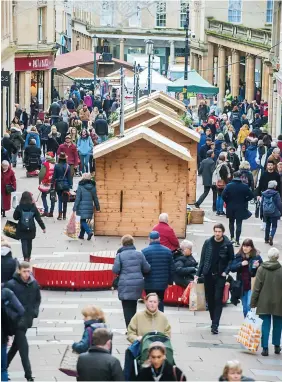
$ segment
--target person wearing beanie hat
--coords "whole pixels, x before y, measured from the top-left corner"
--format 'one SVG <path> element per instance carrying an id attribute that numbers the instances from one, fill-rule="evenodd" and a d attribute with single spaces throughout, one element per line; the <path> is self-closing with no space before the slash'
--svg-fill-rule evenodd
<path id="1" fill-rule="evenodd" d="M 262 192 L 261 207 L 261 216 L 264 220 L 266 224 L 265 233 L 265 243 L 269 243 L 272 247 L 274 238 L 277 228 L 277 224 L 282 214 L 282 205 L 281 198 L 277 189 L 278 184 L 276 180 L 272 180 L 268 182 L 268 187 L 266 191 Z"/>
<path id="2" fill-rule="evenodd" d="M 53 217 L 53 215 L 55 204 L 55 199 L 53 193 L 50 193 L 50 197 L 51 205 L 50 212 L 48 212 L 48 209 L 47 196 L 51 189 L 51 185 L 54 172 L 55 165 L 55 161 L 54 154 L 51 152 L 47 152 L 45 158 L 46 161 L 43 164 L 39 173 L 39 186 L 38 188 L 40 192 L 41 190 L 41 197 L 44 209 L 43 217 Z"/>
<path id="3" fill-rule="evenodd" d="M 250 132 L 249 130 L 249 126 L 246 124 L 244 124 L 240 129 L 240 130 L 237 137 L 237 141 L 238 145 L 242 145 L 243 144 L 245 140 L 248 136 Z"/>

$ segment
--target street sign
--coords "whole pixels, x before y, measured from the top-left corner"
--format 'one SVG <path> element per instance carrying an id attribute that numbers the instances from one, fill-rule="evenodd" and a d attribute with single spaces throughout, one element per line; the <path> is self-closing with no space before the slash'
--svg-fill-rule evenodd
<path id="1" fill-rule="evenodd" d="M 10 87 L 10 72 L 8 71 L 1 71 L 1 87 Z"/>

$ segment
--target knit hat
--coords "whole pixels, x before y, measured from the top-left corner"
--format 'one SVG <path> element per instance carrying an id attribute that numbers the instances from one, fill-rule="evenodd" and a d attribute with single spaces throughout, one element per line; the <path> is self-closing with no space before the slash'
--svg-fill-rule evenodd
<path id="1" fill-rule="evenodd" d="M 153 240 L 159 239 L 160 237 L 160 236 L 159 232 L 155 231 L 151 231 L 149 235 L 149 238 Z"/>
<path id="2" fill-rule="evenodd" d="M 221 133 L 220 133 L 217 135 L 217 139 L 220 140 L 224 140 L 224 135 Z"/>
<path id="3" fill-rule="evenodd" d="M 62 160 L 66 160 L 67 157 L 65 152 L 61 152 L 59 156 L 59 159 Z"/>
<path id="4" fill-rule="evenodd" d="M 47 152 L 45 156 L 45 159 L 47 160 L 51 160 L 55 157 L 54 156 L 53 152 Z"/>

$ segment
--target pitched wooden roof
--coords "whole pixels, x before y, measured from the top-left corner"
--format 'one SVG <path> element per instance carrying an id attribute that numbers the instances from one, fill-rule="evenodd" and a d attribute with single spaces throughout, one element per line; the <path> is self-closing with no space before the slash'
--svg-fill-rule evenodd
<path id="1" fill-rule="evenodd" d="M 154 116 L 156 116 L 160 114 L 160 113 L 155 107 L 150 105 L 151 104 L 145 104 L 144 107 L 139 107 L 137 111 L 135 113 L 135 111 L 125 114 L 124 119 L 125 122 L 129 121 L 135 118 L 148 112 Z M 118 127 L 120 123 L 120 120 L 114 121 L 111 125 L 112 128 Z"/>
<path id="2" fill-rule="evenodd" d="M 94 158 L 98 158 L 101 157 L 141 139 L 144 139 L 151 143 L 172 154 L 186 161 L 190 161 L 193 160 L 188 149 L 176 143 L 151 129 L 147 127 L 141 126 L 140 127 L 132 129 L 125 131 L 124 137 L 116 137 L 109 140 L 100 144 L 94 148 L 93 153 Z"/>
<path id="3" fill-rule="evenodd" d="M 149 100 L 147 99 L 158 101 L 158 99 L 160 99 L 167 102 L 169 104 L 181 111 L 185 112 L 186 110 L 186 108 L 182 101 L 180 101 L 176 99 L 161 91 L 157 91 L 152 93 L 151 94 L 149 97 L 147 95 L 143 96 L 139 99 L 139 102 L 142 102 L 144 98 L 145 99 Z"/>
<path id="4" fill-rule="evenodd" d="M 163 112 L 165 114 L 170 115 L 178 119 L 179 117 L 176 111 L 169 107 L 153 99 L 146 97 L 141 97 L 139 101 L 138 102 L 138 111 L 145 107 L 150 106 L 154 108 L 159 111 Z M 135 103 L 131 103 L 126 105 L 124 109 L 125 113 L 128 113 L 135 112 Z"/>
<path id="5" fill-rule="evenodd" d="M 78 66 L 74 68 L 65 73 L 67 75 L 73 78 L 93 78 L 93 73 L 85 69 Z"/>

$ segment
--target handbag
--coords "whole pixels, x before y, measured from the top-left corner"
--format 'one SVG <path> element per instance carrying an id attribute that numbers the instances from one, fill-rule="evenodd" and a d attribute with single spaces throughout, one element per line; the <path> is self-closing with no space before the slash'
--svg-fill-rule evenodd
<path id="1" fill-rule="evenodd" d="M 3 231 L 4 235 L 13 239 L 18 240 L 16 233 L 18 223 L 8 220 L 7 221 L 3 229 Z"/>
<path id="2" fill-rule="evenodd" d="M 8 184 L 6 185 L 5 186 L 5 190 L 7 195 L 9 195 L 16 190 L 14 188 L 12 185 Z"/>
<path id="3" fill-rule="evenodd" d="M 66 184 L 64 180 L 65 180 L 65 177 L 67 173 L 69 167 L 67 163 L 66 167 L 63 177 L 63 178 L 56 181 L 56 189 L 59 191 L 68 190 L 69 188 L 68 184 L 67 186 Z"/>
<path id="4" fill-rule="evenodd" d="M 118 288 L 120 274 L 118 275 L 114 278 L 114 279 L 112 283 L 112 285 L 111 289 L 113 290 L 117 290 Z M 122 269 L 122 265 L 121 256 L 120 257 L 121 268 L 120 272 L 121 274 Z"/>
<path id="5" fill-rule="evenodd" d="M 49 193 L 51 188 L 51 184 L 50 183 L 44 184 L 45 183 L 40 183 L 39 187 L 38 185 L 38 190 L 42 192 L 43 193 Z"/>

